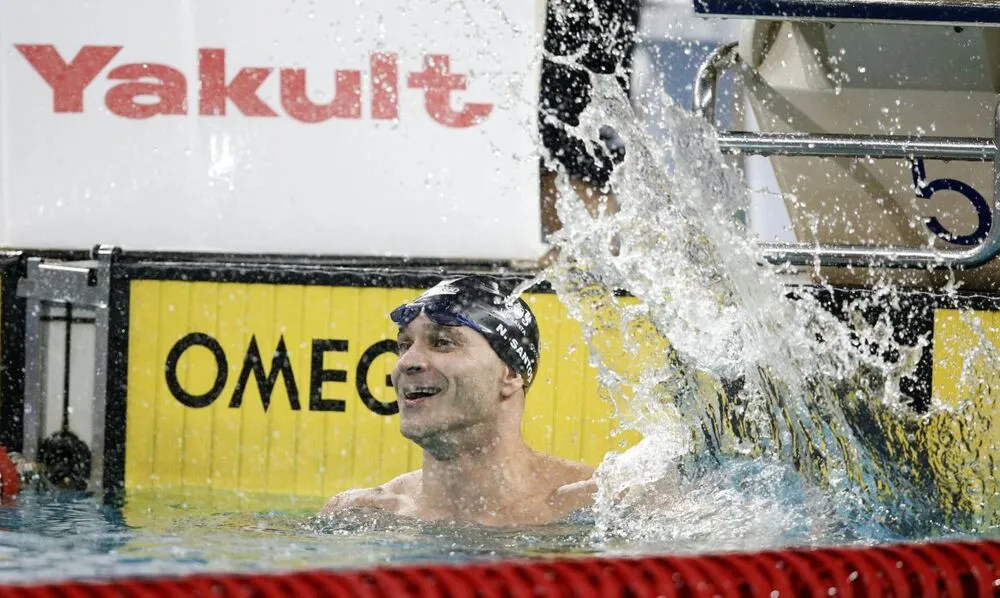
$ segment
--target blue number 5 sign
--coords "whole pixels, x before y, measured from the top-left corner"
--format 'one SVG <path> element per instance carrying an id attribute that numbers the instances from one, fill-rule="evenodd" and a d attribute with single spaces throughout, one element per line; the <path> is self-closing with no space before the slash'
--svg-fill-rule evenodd
<path id="1" fill-rule="evenodd" d="M 947 190 L 957 192 L 966 198 L 975 209 L 978 223 L 976 228 L 972 233 L 965 235 L 955 234 L 944 227 L 936 217 L 931 217 L 926 220 L 926 226 L 936 236 L 955 245 L 970 246 L 980 243 L 987 235 L 992 225 L 992 218 L 990 206 L 980 193 L 966 183 L 953 179 L 946 178 L 929 181 L 925 181 L 926 176 L 923 158 L 911 159 L 911 169 L 913 181 L 917 196 L 930 200 L 935 192 Z"/>

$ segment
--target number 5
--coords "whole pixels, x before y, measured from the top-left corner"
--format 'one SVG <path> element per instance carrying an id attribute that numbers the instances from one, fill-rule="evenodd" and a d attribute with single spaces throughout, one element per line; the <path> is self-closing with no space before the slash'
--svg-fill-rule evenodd
<path id="1" fill-rule="evenodd" d="M 947 230 L 936 217 L 927 218 L 925 223 L 928 229 L 936 236 L 955 245 L 970 246 L 980 243 L 987 235 L 992 225 L 992 218 L 990 206 L 980 193 L 966 183 L 953 179 L 938 179 L 928 182 L 924 182 L 925 176 L 924 159 L 920 158 L 911 159 L 911 169 L 915 189 L 918 197 L 930 199 L 935 192 L 945 190 L 955 191 L 970 201 L 975 209 L 978 220 L 978 227 L 969 235 L 957 235 Z"/>

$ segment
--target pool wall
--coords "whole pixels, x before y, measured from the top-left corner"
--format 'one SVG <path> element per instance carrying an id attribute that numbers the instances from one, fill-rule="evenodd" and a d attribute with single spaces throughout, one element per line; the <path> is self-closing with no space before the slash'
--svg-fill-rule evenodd
<path id="1" fill-rule="evenodd" d="M 97 343 L 82 365 L 96 370 L 92 406 L 93 490 L 116 496 L 129 489 L 163 490 L 206 489 L 323 498 L 346 488 L 378 484 L 420 465 L 420 452 L 398 434 L 393 393 L 386 379 L 395 359 L 388 310 L 449 274 L 485 271 L 524 278 L 534 273 L 508 264 L 464 262 L 133 253 L 107 249 L 98 260 L 81 260 L 81 255 L 10 251 L 0 263 L 0 346 L 5 362 L 0 374 L 0 414 L 5 446 L 18 451 L 39 440 L 39 409 L 62 409 L 60 393 L 37 396 L 44 353 L 60 345 L 40 338 L 31 302 L 73 301 L 94 303 Z M 921 429 L 920 450 L 895 456 L 942 488 L 946 510 L 971 511 L 988 523 L 997 517 L 997 483 L 990 469 L 998 443 L 993 397 L 998 386 L 992 355 L 980 343 L 1000 344 L 1000 299 L 984 295 L 900 291 L 890 303 L 867 289 L 797 288 L 819 295 L 829 310 L 847 319 L 844 305 L 863 299 L 865 320 L 887 317 L 896 341 L 911 345 L 927 339 L 913 374 L 901 381 L 903 407 L 922 414 L 935 403 L 954 408 L 972 404 L 961 419 L 944 410 L 933 414 Z M 639 440 L 635 432 L 619 433 L 610 402 L 602 397 L 580 328 L 547 286 L 541 284 L 527 296 L 539 318 L 543 347 L 539 378 L 529 394 L 524 434 L 534 448 L 596 465 L 609 450 L 619 450 Z M 642 353 L 662 350 L 648 335 L 633 352 L 622 349 L 626 334 L 614 328 L 594 340 L 612 343 L 618 369 L 642 374 Z M 81 270 L 79 289 L 63 279 L 46 282 L 35 258 L 64 278 L 70 266 Z M 607 308 L 619 309 L 635 300 L 620 293 Z"/>

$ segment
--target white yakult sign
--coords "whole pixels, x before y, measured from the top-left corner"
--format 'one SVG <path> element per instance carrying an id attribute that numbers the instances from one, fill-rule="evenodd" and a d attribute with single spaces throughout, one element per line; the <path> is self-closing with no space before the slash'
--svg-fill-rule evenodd
<path id="1" fill-rule="evenodd" d="M 531 259 L 541 253 L 538 189 L 537 122 L 539 23 L 536 0 L 422 0 L 359 0 L 355 2 L 297 2 L 293 0 L 219 0 L 191 3 L 120 0 L 51 0 L 0 4 L 0 39 L 4 50 L 0 75 L 2 244 L 13 247 L 88 248 L 100 242 L 140 250 Z"/>

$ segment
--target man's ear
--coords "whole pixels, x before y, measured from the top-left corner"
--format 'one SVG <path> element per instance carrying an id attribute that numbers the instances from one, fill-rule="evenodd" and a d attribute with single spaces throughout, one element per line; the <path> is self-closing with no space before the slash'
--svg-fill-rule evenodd
<path id="1" fill-rule="evenodd" d="M 501 380 L 501 397 L 505 400 L 513 396 L 519 391 L 524 389 L 524 381 L 522 376 L 514 371 L 510 366 L 505 366 L 503 376 Z"/>

